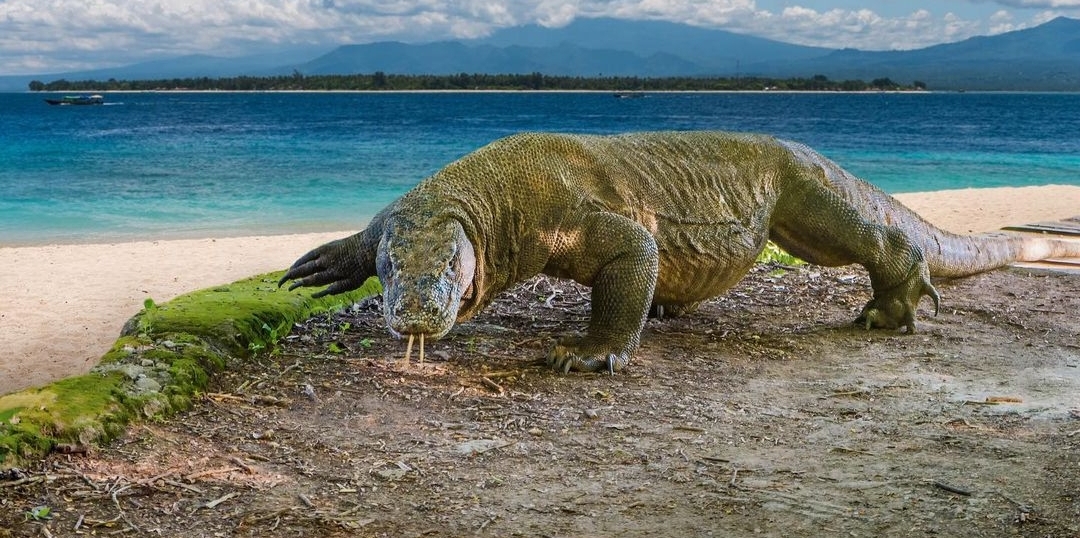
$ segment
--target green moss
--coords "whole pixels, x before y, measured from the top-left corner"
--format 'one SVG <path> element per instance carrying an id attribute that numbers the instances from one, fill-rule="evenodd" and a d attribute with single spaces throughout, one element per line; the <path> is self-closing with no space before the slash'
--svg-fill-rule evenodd
<path id="1" fill-rule="evenodd" d="M 22 407 L 16 407 L 8 409 L 0 410 L 0 423 L 8 423 L 15 415 L 17 413 L 23 409 Z"/>
<path id="2" fill-rule="evenodd" d="M 38 389 L 32 389 L 0 398 L 0 453 L 0 463 L 6 463 L 13 457 L 27 457 L 52 448 L 58 442 L 67 441 L 87 443 L 100 440 L 114 423 L 127 421 L 130 412 L 120 403 L 120 388 L 124 381 L 123 376 L 117 373 L 103 375 L 87 375 L 68 378 Z"/>
<path id="3" fill-rule="evenodd" d="M 183 358 L 173 362 L 169 369 L 169 372 L 175 384 L 168 389 L 175 393 L 189 393 L 195 390 L 203 389 L 208 385 L 210 377 L 208 370 L 203 367 L 199 362 L 191 359 Z"/>
<path id="4" fill-rule="evenodd" d="M 24 459 L 42 456 L 60 442 L 96 443 L 115 437 L 133 418 L 160 419 L 188 407 L 195 392 L 206 388 L 213 374 L 225 369 L 230 357 L 244 359 L 257 349 L 272 349 L 295 323 L 321 312 L 337 309 L 380 291 L 377 279 L 371 279 L 359 290 L 338 296 L 311 300 L 309 291 L 290 292 L 276 288 L 281 272 L 245 279 L 225 286 L 196 291 L 159 305 L 147 299 L 141 312 L 126 323 L 124 333 L 91 373 L 66 379 L 41 387 L 0 397 L 0 469 Z"/>
<path id="5" fill-rule="evenodd" d="M 311 299 L 308 292 L 292 293 L 278 289 L 277 282 L 282 273 L 271 273 L 235 282 L 227 286 L 205 289 L 179 297 L 167 303 L 142 310 L 134 324 L 129 322 L 125 335 L 143 334 L 153 336 L 171 333 L 197 335 L 229 354 L 245 355 L 253 348 L 270 347 L 272 338 L 284 336 L 293 323 L 305 319 L 314 313 L 343 304 L 342 297 Z M 380 292 L 377 279 L 370 279 L 362 288 L 347 295 L 347 302 Z"/>
<path id="6" fill-rule="evenodd" d="M 122 379 L 114 373 L 106 374 L 76 376 L 60 380 L 47 387 L 57 394 L 56 404 L 79 410 L 86 409 L 99 409 L 110 400 L 110 396 L 118 389 Z"/>

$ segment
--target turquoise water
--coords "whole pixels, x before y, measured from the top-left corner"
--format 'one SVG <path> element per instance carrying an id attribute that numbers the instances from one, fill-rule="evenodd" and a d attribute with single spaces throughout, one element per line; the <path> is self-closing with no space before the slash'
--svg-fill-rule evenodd
<path id="1" fill-rule="evenodd" d="M 499 137 L 525 130 L 601 133 L 665 129 L 714 129 L 763 132 L 808 143 L 856 174 L 892 192 L 1050 184 L 1080 184 L 1080 94 L 653 94 L 641 99 L 615 99 L 607 93 L 510 93 L 158 93 L 108 94 L 106 106 L 57 107 L 45 105 L 42 94 L 0 94 L 0 245 L 356 229 L 382 206 L 443 165 Z"/>

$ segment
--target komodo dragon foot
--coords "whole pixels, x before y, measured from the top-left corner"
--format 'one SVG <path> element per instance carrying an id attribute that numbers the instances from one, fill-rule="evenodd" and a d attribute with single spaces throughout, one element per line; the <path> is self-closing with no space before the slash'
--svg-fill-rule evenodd
<path id="1" fill-rule="evenodd" d="M 625 368 L 631 359 L 628 351 L 613 353 L 605 350 L 602 344 L 592 341 L 586 335 L 562 338 L 547 355 L 547 363 L 557 371 L 564 373 L 571 371 L 590 372 L 606 371 L 612 374 L 616 371 Z"/>
<path id="2" fill-rule="evenodd" d="M 904 326 L 908 334 L 915 334 L 915 311 L 922 296 L 928 295 L 933 299 L 935 310 L 933 314 L 937 315 L 940 303 L 940 297 L 930 280 L 929 270 L 924 262 L 915 266 L 904 280 L 891 288 L 874 291 L 873 297 L 864 307 L 854 323 L 863 326 L 868 330 L 874 328 L 896 329 Z"/>

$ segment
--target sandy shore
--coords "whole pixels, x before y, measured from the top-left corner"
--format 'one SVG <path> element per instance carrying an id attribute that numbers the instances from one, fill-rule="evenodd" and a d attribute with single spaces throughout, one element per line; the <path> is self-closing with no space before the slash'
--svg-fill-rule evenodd
<path id="1" fill-rule="evenodd" d="M 89 370 L 112 345 L 126 320 L 140 310 L 146 297 L 160 303 L 187 292 L 234 281 L 242 278 L 288 267 L 297 257 L 313 247 L 351 232 L 337 232 L 299 235 L 148 241 L 108 244 L 87 244 L 0 248 L 0 395 Z"/>
<path id="2" fill-rule="evenodd" d="M 308 249 L 351 232 L 295 235 L 118 243 L 0 248 L 0 395 L 87 371 L 113 343 L 126 319 L 138 312 L 147 297 L 161 303 L 186 292 L 225 283 L 256 274 L 285 268 Z M 994 230 L 1006 225 L 1061 219 L 1080 215 L 1080 186 L 1044 186 L 1023 188 L 977 189 L 899 195 L 900 200 L 940 227 L 962 233 Z"/>

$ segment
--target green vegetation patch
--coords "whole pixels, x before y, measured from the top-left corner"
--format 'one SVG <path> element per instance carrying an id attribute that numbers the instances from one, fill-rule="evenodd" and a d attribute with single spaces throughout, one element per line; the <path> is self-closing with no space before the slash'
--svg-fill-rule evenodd
<path id="1" fill-rule="evenodd" d="M 230 359 L 244 359 L 261 350 L 273 350 L 295 323 L 319 313 L 339 309 L 380 291 L 378 280 L 372 278 L 358 290 L 337 296 L 312 299 L 309 291 L 288 292 L 277 287 L 281 272 L 252 277 L 227 285 L 193 292 L 159 305 L 148 299 L 143 310 L 126 323 L 122 335 L 90 373 L 0 397 L 0 468 L 12 466 L 21 460 L 39 457 L 64 444 L 81 445 L 104 442 L 118 435 L 132 419 L 160 419 L 190 406 L 192 397 L 207 386 L 212 375 L 225 369 Z"/>
<path id="2" fill-rule="evenodd" d="M 772 263 L 784 266 L 792 266 L 805 265 L 806 262 L 790 254 L 771 241 L 769 241 L 764 250 L 758 255 L 757 263 Z"/>
<path id="3" fill-rule="evenodd" d="M 547 75 L 537 72 L 525 74 L 507 74 L 461 73 L 450 75 L 420 75 L 376 73 L 341 75 L 304 75 L 295 71 L 293 74 L 261 77 L 245 76 L 234 77 L 133 80 L 57 80 L 46 83 L 38 80 L 31 81 L 28 86 L 30 91 L 68 92 L 79 91 L 156 91 L 165 88 L 206 91 L 386 91 L 439 90 L 467 91 L 486 90 L 569 90 L 646 92 L 669 91 L 896 91 L 926 90 L 926 82 L 916 81 L 909 85 L 895 82 L 888 78 L 876 78 L 869 82 L 858 80 L 833 81 L 823 74 L 810 77 L 779 78 L 747 76 L 729 77 L 685 76 L 655 77 L 625 76 L 590 77 Z"/>

